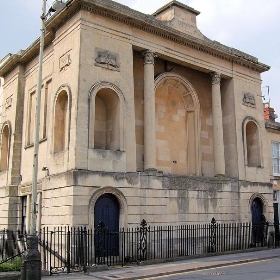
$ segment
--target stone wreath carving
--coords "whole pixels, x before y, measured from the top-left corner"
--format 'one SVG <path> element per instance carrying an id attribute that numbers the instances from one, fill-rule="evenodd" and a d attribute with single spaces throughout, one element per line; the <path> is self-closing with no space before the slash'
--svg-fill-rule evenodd
<path id="1" fill-rule="evenodd" d="M 60 57 L 59 61 L 59 65 L 60 71 L 66 70 L 68 66 L 69 67 L 71 63 L 70 53 L 68 53 L 70 52 L 66 53 Z"/>
<path id="2" fill-rule="evenodd" d="M 8 97 L 7 96 L 5 104 L 6 106 L 6 110 L 10 107 L 11 107 L 13 102 L 12 95 Z"/>
<path id="3" fill-rule="evenodd" d="M 111 70 L 120 71 L 120 65 L 118 62 L 118 55 L 116 54 L 114 54 L 107 50 L 96 50 L 97 54 L 97 56 L 95 59 L 95 65 L 97 66 L 104 67 Z"/>
<path id="4" fill-rule="evenodd" d="M 248 92 L 244 92 L 243 95 L 243 105 L 255 108 L 256 106 L 255 98 L 254 95 Z"/>

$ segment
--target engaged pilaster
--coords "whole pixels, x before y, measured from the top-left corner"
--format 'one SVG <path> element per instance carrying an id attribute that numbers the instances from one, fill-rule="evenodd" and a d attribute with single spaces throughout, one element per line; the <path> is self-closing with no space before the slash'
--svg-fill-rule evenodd
<path id="1" fill-rule="evenodd" d="M 221 75 L 215 72 L 211 74 L 212 78 L 212 107 L 213 127 L 214 149 L 214 157 L 215 175 L 224 175 L 225 173 L 225 162 L 224 151 L 223 128 L 222 116 L 221 95 L 220 87 L 221 79 Z"/>
<path id="2" fill-rule="evenodd" d="M 157 55 L 155 53 L 149 50 L 147 50 L 142 53 L 144 62 L 144 170 L 156 170 L 156 136 L 155 115 L 155 103 L 154 80 L 154 59 Z"/>

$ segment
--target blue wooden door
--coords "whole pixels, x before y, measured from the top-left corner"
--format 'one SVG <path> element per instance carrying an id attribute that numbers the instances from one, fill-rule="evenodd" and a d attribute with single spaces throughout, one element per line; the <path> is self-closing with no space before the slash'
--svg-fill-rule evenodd
<path id="1" fill-rule="evenodd" d="M 117 199 L 113 195 L 107 194 L 103 194 L 97 201 L 95 205 L 94 212 L 94 227 L 97 232 L 95 239 L 96 244 L 96 248 L 100 251 L 104 251 L 105 255 L 118 255 L 119 253 L 119 205 Z M 103 229 L 100 232 L 100 224 L 102 224 Z"/>
<path id="2" fill-rule="evenodd" d="M 252 241 L 254 244 L 258 243 L 263 242 L 263 233 L 264 225 L 263 206 L 261 201 L 259 198 L 255 198 L 252 203 L 251 207 L 252 221 L 252 236 L 253 240 Z"/>

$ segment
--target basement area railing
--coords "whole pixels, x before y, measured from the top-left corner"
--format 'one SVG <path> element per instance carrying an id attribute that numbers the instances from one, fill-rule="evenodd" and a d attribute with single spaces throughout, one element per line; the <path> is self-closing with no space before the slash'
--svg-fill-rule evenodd
<path id="1" fill-rule="evenodd" d="M 232 251 L 245 250 L 255 247 L 263 247 L 267 246 L 274 247 L 279 246 L 279 224 L 268 224 L 267 222 L 259 224 L 245 223 L 216 223 L 214 217 L 211 222 L 207 224 L 200 224 L 168 226 L 157 226 L 151 227 L 143 219 L 139 227 L 133 228 L 110 229 L 101 221 L 96 229 L 88 229 L 84 227 L 75 228 L 67 227 L 59 227 L 51 230 L 47 227 L 42 229 L 39 236 L 39 247 L 41 252 L 42 266 L 43 270 L 47 270 L 52 274 L 58 272 L 69 272 L 85 270 L 89 267 L 97 265 L 106 265 L 110 266 L 119 265 L 123 266 L 129 263 L 134 263 L 138 264 L 142 262 L 158 259 L 171 260 L 189 257 L 190 256 L 198 256 L 216 253 L 217 254 Z M 6 260 L 13 255 L 20 254 L 26 250 L 24 241 L 25 239 L 24 235 L 5 231 L 0 231 L 0 262 Z"/>

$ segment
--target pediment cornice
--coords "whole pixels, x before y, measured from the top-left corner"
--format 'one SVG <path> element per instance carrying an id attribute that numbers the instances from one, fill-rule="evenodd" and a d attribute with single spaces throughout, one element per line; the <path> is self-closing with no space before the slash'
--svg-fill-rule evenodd
<path id="1" fill-rule="evenodd" d="M 257 58 L 233 48 L 228 47 L 216 41 L 213 41 L 206 37 L 200 39 L 179 31 L 169 26 L 166 23 L 156 19 L 153 15 L 149 15 L 139 12 L 128 7 L 110 0 L 72 0 L 68 8 L 50 18 L 46 25 L 47 29 L 45 40 L 46 45 L 50 44 L 54 38 L 55 30 L 65 23 L 70 18 L 79 11 L 82 10 L 113 20 L 154 35 L 184 46 L 191 48 L 197 51 L 202 52 L 226 61 L 231 62 L 261 73 L 270 69 L 270 67 L 264 64 L 259 62 Z M 0 76 L 5 75 L 19 63 L 24 64 L 26 63 L 39 54 L 39 38 L 33 44 L 15 59 L 13 56 L 0 67 Z"/>

